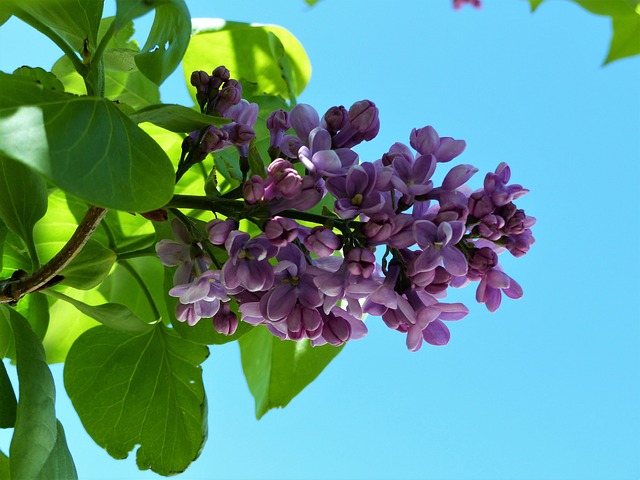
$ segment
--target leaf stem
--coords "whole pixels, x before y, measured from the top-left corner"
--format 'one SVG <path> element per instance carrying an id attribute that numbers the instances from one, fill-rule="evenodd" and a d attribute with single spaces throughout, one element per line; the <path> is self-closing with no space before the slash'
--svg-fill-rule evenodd
<path id="1" fill-rule="evenodd" d="M 149 305 L 156 320 L 161 320 L 161 315 L 158 309 L 151 293 L 144 281 L 133 266 L 127 261 L 119 261 L 118 264 L 122 266 L 134 279 L 138 284 L 142 291 Z"/>
<path id="2" fill-rule="evenodd" d="M 47 287 L 53 282 L 58 275 L 78 254 L 86 244 L 91 236 L 107 213 L 107 209 L 95 206 L 91 206 L 69 240 L 53 258 L 30 276 L 15 276 L 8 280 L 0 281 L 0 303 L 16 304 L 22 297 L 28 294 Z"/>

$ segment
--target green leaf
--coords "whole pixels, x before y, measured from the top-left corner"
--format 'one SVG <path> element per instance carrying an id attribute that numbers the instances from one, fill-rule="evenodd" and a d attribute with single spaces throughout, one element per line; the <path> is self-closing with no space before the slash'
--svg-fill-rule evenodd
<path id="1" fill-rule="evenodd" d="M 529 0 L 531 8 L 532 13 L 533 12 L 542 4 L 544 0 Z"/>
<path id="2" fill-rule="evenodd" d="M 149 331 L 153 327 L 143 321 L 133 313 L 130 309 L 123 305 L 115 303 L 108 303 L 92 306 L 56 291 L 49 290 L 45 292 L 52 297 L 68 302 L 84 314 L 96 320 L 106 326 L 112 329 L 135 334 L 141 333 Z"/>
<path id="3" fill-rule="evenodd" d="M 49 323 L 49 304 L 45 296 L 41 292 L 36 292 L 28 295 L 19 301 L 16 309 L 23 317 L 27 319 L 32 329 L 41 341 L 44 339 Z"/>
<path id="4" fill-rule="evenodd" d="M 46 183 L 42 177 L 24 165 L 9 159 L 0 154 L 0 217 L 7 227 L 23 239 L 32 258 L 32 262 L 36 268 L 39 264 L 33 236 L 33 228 L 37 221 L 44 216 L 47 210 L 48 193 Z"/>
<path id="5" fill-rule="evenodd" d="M 181 472 L 199 455 L 206 437 L 206 404 L 200 364 L 208 357 L 208 349 L 183 339 L 159 323 L 151 331 L 137 335 L 113 330 L 100 326 L 86 332 L 76 341 L 68 355 L 64 372 L 65 387 L 86 430 L 113 458 L 125 458 L 138 443 L 137 464 L 140 469 L 151 469 L 162 476 Z"/>
<path id="6" fill-rule="evenodd" d="M 0 478 L 3 479 L 9 479 L 10 477 L 9 463 L 9 459 L 1 450 L 0 452 Z"/>
<path id="7" fill-rule="evenodd" d="M 50 323 L 43 342 L 48 363 L 52 364 L 64 362 L 69 350 L 78 337 L 88 330 L 100 324 L 97 321 L 81 312 L 69 303 L 50 298 L 51 304 L 50 311 Z M 78 300 L 90 304 L 99 304 L 107 301 L 101 293 L 95 290 L 83 291 L 68 289 L 64 294 L 71 295 Z"/>
<path id="8" fill-rule="evenodd" d="M 306 2 L 308 6 L 313 6 L 320 0 L 305 0 L 305 2 Z"/>
<path id="9" fill-rule="evenodd" d="M 131 120 L 136 123 L 149 122 L 173 132 L 182 133 L 188 133 L 198 129 L 212 125 L 220 125 L 230 122 L 226 119 L 205 115 L 183 106 L 175 104 L 162 104 L 158 105 L 152 105 L 137 111 L 129 116 Z"/>
<path id="10" fill-rule="evenodd" d="M 13 330 L 10 320 L 10 308 L 0 304 L 0 358 L 6 358 L 15 359 L 15 342 Z"/>
<path id="11" fill-rule="evenodd" d="M 629 16 L 613 18 L 613 34 L 609 51 L 604 63 L 607 64 L 615 60 L 640 54 L 640 14 Z"/>
<path id="12" fill-rule="evenodd" d="M 0 428 L 12 428 L 15 426 L 17 403 L 16 396 L 9 378 L 3 361 L 0 358 Z"/>
<path id="13" fill-rule="evenodd" d="M 109 99 L 130 106 L 135 110 L 153 104 L 160 103 L 159 87 L 150 80 L 139 71 L 133 59 L 140 51 L 136 42 L 129 40 L 134 33 L 133 22 L 127 22 L 116 29 L 108 43 L 104 55 L 105 91 L 104 96 Z M 64 85 L 67 92 L 79 95 L 86 95 L 87 91 L 83 78 L 76 71 L 72 63 L 67 57 L 63 56 L 54 65 L 52 70 Z M 115 17 L 109 17 L 102 20 L 99 31 L 99 37 L 103 36 L 113 22 Z M 127 68 L 134 67 L 133 70 L 124 70 L 126 62 Z"/>
<path id="14" fill-rule="evenodd" d="M 2 269 L 0 272 L 0 278 L 5 279 L 11 277 L 12 273 L 18 270 L 28 271 L 31 265 L 30 260 L 23 243 L 17 235 L 11 232 L 7 232 L 4 236 L 3 243 L 0 244 L 0 253 L 2 253 Z"/>
<path id="15" fill-rule="evenodd" d="M 588 11 L 595 14 L 615 17 L 618 16 L 634 15 L 634 8 L 628 0 L 609 0 L 605 1 L 599 0 L 571 0 L 573 1 Z"/>
<path id="16" fill-rule="evenodd" d="M 15 334 L 17 371 L 19 383 L 19 400 L 15 428 L 10 448 L 10 467 L 12 478 L 72 479 L 77 477 L 65 440 L 55 416 L 55 389 L 53 379 L 46 362 L 46 357 L 42 345 L 26 320 L 15 311 L 10 311 L 10 320 Z"/>
<path id="17" fill-rule="evenodd" d="M 178 67 L 189 42 L 191 27 L 191 18 L 187 7 L 183 0 L 117 0 L 116 24 L 120 26 L 146 13 L 154 7 L 156 11 L 153 25 L 141 53 L 136 56 L 135 61 L 140 71 L 158 86 Z"/>
<path id="18" fill-rule="evenodd" d="M 33 68 L 33 67 L 24 66 L 15 70 L 12 74 L 23 76 L 32 80 L 46 88 L 63 92 L 64 91 L 64 87 L 62 83 L 52 72 L 48 72 L 40 67 Z"/>
<path id="19" fill-rule="evenodd" d="M 194 24 L 194 33 L 183 60 L 183 71 L 188 84 L 192 72 L 198 70 L 211 71 L 219 65 L 225 65 L 230 71 L 233 78 L 243 79 L 256 84 L 258 92 L 280 96 L 292 100 L 292 95 L 299 95 L 307 85 L 311 72 L 311 67 L 304 48 L 292 34 L 284 28 L 275 26 L 259 26 L 216 19 L 199 19 Z M 195 103 L 195 90 L 190 88 L 190 93 Z M 282 46 L 282 50 L 272 36 L 276 36 Z"/>
<path id="20" fill-rule="evenodd" d="M 268 410 L 285 406 L 310 383 L 314 380 L 340 351 L 343 347 L 335 347 L 328 345 L 313 348 L 307 340 L 299 342 L 281 340 L 271 334 L 266 327 L 256 327 L 249 334 L 245 335 L 239 340 L 243 370 L 250 390 L 255 399 L 256 411 L 256 416 L 259 420 Z"/>
<path id="21" fill-rule="evenodd" d="M 98 28 L 102 14 L 103 0 L 54 0 L 38 1 L 4 0 L 11 11 L 18 17 L 22 19 L 26 14 L 36 19 L 50 28 L 70 45 L 74 51 L 79 52 L 86 48 L 89 55 L 96 49 Z"/>
<path id="22" fill-rule="evenodd" d="M 174 185 L 174 173 L 171 164 L 163 150 L 147 135 L 106 99 L 90 97 L 77 97 L 54 91 L 47 91 L 35 82 L 17 76 L 0 73 L 0 152 L 38 172 L 65 191 L 99 206 L 130 211 L 149 211 L 162 207 L 172 196 Z"/>
<path id="23" fill-rule="evenodd" d="M 49 213 L 37 223 L 34 230 L 34 236 L 39 257 L 45 263 L 61 250 L 74 233 L 78 225 L 75 215 L 71 210 L 70 203 L 62 191 L 55 191 L 49 198 Z M 60 274 L 64 277 L 62 284 L 81 289 L 90 289 L 100 284 L 109 273 L 116 259 L 116 254 L 93 239 L 90 239 L 76 257 Z"/>

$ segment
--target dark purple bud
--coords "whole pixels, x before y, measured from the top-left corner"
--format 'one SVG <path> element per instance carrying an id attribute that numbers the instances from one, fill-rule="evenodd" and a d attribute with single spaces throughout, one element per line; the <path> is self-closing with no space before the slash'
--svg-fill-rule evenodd
<path id="1" fill-rule="evenodd" d="M 270 132 L 270 147 L 278 147 L 283 138 L 285 131 L 291 127 L 289 120 L 289 113 L 281 109 L 273 112 L 267 117 L 266 125 Z"/>
<path id="2" fill-rule="evenodd" d="M 526 229 L 522 234 L 518 235 L 507 236 L 505 246 L 512 255 L 516 257 L 520 257 L 524 255 L 529 251 L 530 247 L 535 241 L 535 240 L 530 229 Z"/>
<path id="3" fill-rule="evenodd" d="M 351 335 L 351 326 L 347 320 L 341 317 L 338 317 L 330 314 L 324 324 L 322 331 L 322 337 L 330 344 L 334 346 L 339 346 L 348 341 Z"/>
<path id="4" fill-rule="evenodd" d="M 426 292 L 432 295 L 437 295 L 445 291 L 449 285 L 452 277 L 450 273 L 444 268 L 438 265 L 434 271 L 434 276 L 432 282 L 424 288 Z"/>
<path id="5" fill-rule="evenodd" d="M 239 322 L 236 314 L 232 312 L 227 301 L 227 303 L 222 303 L 219 310 L 213 317 L 213 325 L 217 333 L 224 335 L 232 335 L 236 332 Z"/>
<path id="6" fill-rule="evenodd" d="M 299 225 L 295 220 L 277 216 L 272 220 L 268 221 L 265 227 L 265 235 L 272 244 L 278 247 L 283 247 L 294 241 L 298 235 Z"/>
<path id="7" fill-rule="evenodd" d="M 348 113 L 344 106 L 334 106 L 328 109 L 328 110 L 324 115 L 322 119 L 324 122 L 324 127 L 329 131 L 331 135 L 334 135 L 341 129 L 346 125 L 348 118 Z"/>
<path id="8" fill-rule="evenodd" d="M 238 146 L 248 145 L 256 136 L 255 132 L 251 126 L 239 123 L 232 123 L 221 126 L 223 131 L 227 132 L 228 136 L 228 141 L 232 143 L 233 145 Z"/>
<path id="9" fill-rule="evenodd" d="M 219 91 L 215 100 L 213 109 L 222 116 L 224 116 L 228 109 L 234 105 L 238 104 L 242 98 L 242 87 L 240 83 L 235 80 L 227 80 L 224 84 L 221 90 Z"/>
<path id="10" fill-rule="evenodd" d="M 230 73 L 228 69 L 223 66 L 219 66 L 213 70 L 210 81 L 210 89 L 217 91 L 222 84 L 230 79 Z"/>
<path id="11" fill-rule="evenodd" d="M 273 161 L 268 167 L 268 175 L 265 190 L 265 202 L 277 197 L 292 198 L 296 197 L 301 193 L 302 187 L 302 179 L 291 163 L 286 160 L 280 158 Z"/>
<path id="12" fill-rule="evenodd" d="M 369 278 L 374 271 L 376 262 L 375 254 L 370 250 L 358 248 L 355 248 L 349 251 L 345 259 L 348 271 L 354 275 L 361 275 L 365 278 Z"/>
<path id="13" fill-rule="evenodd" d="M 206 154 L 226 148 L 227 144 L 225 143 L 229 138 L 228 134 L 224 131 L 212 125 L 207 130 L 203 137 L 200 147 L 201 152 L 206 155 Z"/>
<path id="14" fill-rule="evenodd" d="M 193 85 L 198 93 L 207 93 L 209 89 L 209 83 L 210 79 L 208 74 L 203 70 L 197 70 L 191 74 L 191 85 Z"/>
<path id="15" fill-rule="evenodd" d="M 373 102 L 366 100 L 355 102 L 348 111 L 348 121 L 361 132 L 368 131 L 372 129 L 379 129 L 379 124 L 378 117 L 379 113 L 378 109 Z"/>
<path id="16" fill-rule="evenodd" d="M 157 209 L 152 211 L 140 213 L 140 215 L 149 220 L 156 222 L 162 222 L 168 220 L 168 213 L 166 209 L 160 208 L 162 209 Z"/>
<path id="17" fill-rule="evenodd" d="M 339 248 L 341 243 L 340 240 L 328 227 L 318 226 L 313 228 L 308 236 L 304 239 L 304 245 L 312 252 L 321 257 L 327 257 L 333 254 L 333 252 Z"/>
<path id="18" fill-rule="evenodd" d="M 482 272 L 487 272 L 498 264 L 498 259 L 497 255 L 491 248 L 487 247 L 481 247 L 483 248 L 474 249 L 469 260 L 469 267 Z"/>
<path id="19" fill-rule="evenodd" d="M 249 180 L 244 183 L 243 188 L 243 195 L 245 202 L 251 205 L 256 203 L 261 200 L 264 196 L 265 191 L 264 186 L 264 181 L 261 176 L 257 175 L 253 175 Z"/>
<path id="20" fill-rule="evenodd" d="M 230 219 L 223 220 L 219 219 L 215 219 L 207 223 L 206 228 L 210 242 L 215 245 L 223 245 L 226 241 L 231 231 L 238 229 L 238 224 L 236 220 Z"/>

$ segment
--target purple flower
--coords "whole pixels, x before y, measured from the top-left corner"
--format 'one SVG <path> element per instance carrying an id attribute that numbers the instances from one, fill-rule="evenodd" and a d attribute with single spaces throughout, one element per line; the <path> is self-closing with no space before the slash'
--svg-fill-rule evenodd
<path id="1" fill-rule="evenodd" d="M 432 189 L 433 185 L 430 179 L 434 172 L 436 167 L 436 160 L 434 155 L 420 155 L 416 160 L 412 162 L 402 155 L 399 155 L 394 158 L 392 163 L 393 173 L 391 180 L 393 186 L 404 195 L 411 198 L 411 203 L 413 203 L 413 197 L 419 195 L 424 195 Z"/>
<path id="2" fill-rule="evenodd" d="M 276 249 L 266 238 L 258 236 L 252 239 L 245 232 L 235 231 L 230 233 L 225 245 L 230 257 L 222 268 L 222 280 L 227 289 L 234 289 L 242 287 L 252 292 L 267 290 L 274 284 L 274 271 L 268 259 L 275 255 Z"/>
<path id="3" fill-rule="evenodd" d="M 375 254 L 371 250 L 358 248 L 350 249 L 345 259 L 347 270 L 353 275 L 360 275 L 365 278 L 369 278 L 374 271 L 376 264 Z"/>
<path id="4" fill-rule="evenodd" d="M 333 177 L 326 181 L 327 189 L 336 197 L 335 211 L 343 219 L 353 218 L 362 213 L 369 215 L 381 210 L 384 206 L 384 199 L 381 193 L 390 180 L 391 172 L 386 170 L 380 170 L 380 175 L 373 163 L 363 163 L 365 164 L 352 166 L 345 177 Z"/>
<path id="5" fill-rule="evenodd" d="M 325 194 L 324 181 L 320 178 L 315 178 L 309 175 L 302 177 L 302 184 L 300 194 L 291 198 L 283 198 L 270 202 L 269 207 L 271 214 L 276 214 L 287 209 L 296 209 L 302 211 L 309 210 L 319 203 Z"/>
<path id="6" fill-rule="evenodd" d="M 187 321 L 189 325 L 193 325 L 202 318 L 212 318 L 218 311 L 220 306 L 220 302 L 227 302 L 229 298 L 226 293 L 224 287 L 220 281 L 220 271 L 208 270 L 200 276 L 189 283 L 176 286 L 169 290 L 169 296 L 178 297 L 181 305 L 177 310 L 177 319 L 180 321 Z"/>
<path id="7" fill-rule="evenodd" d="M 333 307 L 329 313 L 320 312 L 323 322 L 322 335 L 312 341 L 312 345 L 317 346 L 326 344 L 330 344 L 334 346 L 339 346 L 351 340 L 357 340 L 363 338 L 368 331 L 364 323 L 359 319 L 338 307 Z"/>
<path id="8" fill-rule="evenodd" d="M 461 222 L 443 222 L 437 226 L 428 220 L 419 220 L 413 223 L 414 232 L 416 241 L 423 251 L 409 268 L 410 275 L 423 271 L 433 270 L 442 261 L 446 269 L 453 275 L 465 275 L 467 271 L 467 262 L 463 253 L 455 246 L 461 239 L 466 226 Z"/>
<path id="9" fill-rule="evenodd" d="M 300 195 L 302 188 L 302 178 L 290 162 L 279 157 L 268 166 L 268 173 L 265 185 L 264 201 L 269 201 L 273 199 L 282 197 L 287 198 L 293 198 Z"/>
<path id="10" fill-rule="evenodd" d="M 226 241 L 231 231 L 232 231 L 238 228 L 238 222 L 231 218 L 223 220 L 219 219 L 215 219 L 207 223 L 205 228 L 208 234 L 208 237 L 211 243 L 215 245 L 223 245 Z"/>
<path id="11" fill-rule="evenodd" d="M 279 263 L 275 268 L 276 280 L 274 287 L 263 296 L 260 301 L 260 311 L 265 319 L 272 322 L 276 322 L 288 316 L 297 303 L 308 308 L 316 308 L 322 304 L 322 300 L 313 280 L 313 276 L 306 273 L 306 261 L 298 248 L 291 246 L 280 251 L 278 255 Z"/>
<path id="12" fill-rule="evenodd" d="M 213 317 L 213 324 L 216 331 L 217 332 L 224 335 L 233 335 L 236 331 L 239 323 L 237 316 L 230 308 L 229 302 L 221 304 L 220 308 Z"/>
<path id="13" fill-rule="evenodd" d="M 340 240 L 331 229 L 321 226 L 317 226 L 312 229 L 308 236 L 304 240 L 304 244 L 307 249 L 320 257 L 326 257 L 332 255 L 334 251 L 338 249 L 341 243 Z"/>
<path id="14" fill-rule="evenodd" d="M 267 118 L 266 125 L 270 133 L 270 147 L 278 147 L 283 138 L 285 131 L 291 127 L 289 120 L 289 113 L 281 109 L 272 112 Z"/>
<path id="15" fill-rule="evenodd" d="M 328 131 L 318 126 L 309 133 L 309 147 L 302 145 L 298 151 L 298 157 L 307 169 L 312 173 L 329 177 L 344 175 L 350 166 L 357 163 L 358 157 L 354 151 L 348 148 L 331 149 L 331 137 Z"/>
<path id="16" fill-rule="evenodd" d="M 262 200 L 264 196 L 265 192 L 264 182 L 263 178 L 259 175 L 252 175 L 243 185 L 243 198 L 247 204 L 252 205 Z"/>
<path id="17" fill-rule="evenodd" d="M 347 121 L 340 130 L 333 136 L 333 146 L 336 148 L 345 147 L 350 148 L 364 141 L 368 141 L 374 138 L 379 131 L 380 126 L 379 117 L 379 112 L 374 103 L 368 100 L 363 100 L 355 103 L 350 107 L 347 116 Z"/>
<path id="18" fill-rule="evenodd" d="M 428 126 L 418 129 L 413 129 L 410 135 L 410 143 L 412 147 L 422 155 L 434 154 L 438 162 L 442 163 L 450 161 L 462 153 L 466 147 L 466 143 L 462 140 L 455 140 L 449 137 L 440 137 L 432 126 Z"/>
<path id="19" fill-rule="evenodd" d="M 513 299 L 517 299 L 522 297 L 523 293 L 521 286 L 514 280 L 505 273 L 496 267 L 487 272 L 481 279 L 476 292 L 476 300 L 480 303 L 484 303 L 487 308 L 490 312 L 494 312 L 501 304 L 501 292 Z"/>
<path id="20" fill-rule="evenodd" d="M 298 237 L 298 234 L 300 227 L 295 220 L 283 217 L 276 216 L 273 220 L 268 221 L 264 230 L 266 238 L 274 245 L 278 247 L 283 247 L 289 244 Z"/>

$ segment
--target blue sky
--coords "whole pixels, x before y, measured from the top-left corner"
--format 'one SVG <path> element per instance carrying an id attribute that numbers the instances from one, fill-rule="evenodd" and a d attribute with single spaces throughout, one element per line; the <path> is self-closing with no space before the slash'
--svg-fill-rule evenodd
<path id="1" fill-rule="evenodd" d="M 454 297 L 468 302 L 470 316 L 450 326 L 453 338 L 447 347 L 424 346 L 417 354 L 406 351 L 403 336 L 386 328 L 379 319 L 370 318 L 367 338 L 350 344 L 319 377 L 284 410 L 271 411 L 260 421 L 255 421 L 253 402 L 242 375 L 237 344 L 214 348 L 203 369 L 210 408 L 209 440 L 201 456 L 181 478 L 268 479 L 362 478 L 367 479 L 626 479 L 640 478 L 640 310 L 638 302 L 640 256 L 636 243 L 640 233 L 640 96 L 640 58 L 625 59 L 602 68 L 611 33 L 608 19 L 589 14 L 570 2 L 548 1 L 531 15 L 527 1 L 485 0 L 484 9 L 454 11 L 448 0 L 419 0 L 400 2 L 323 0 L 310 10 L 301 0 L 214 2 L 187 0 L 192 16 L 277 24 L 289 29 L 305 46 L 313 67 L 312 79 L 299 101 L 312 104 L 319 110 L 368 98 L 380 107 L 381 131 L 376 139 L 358 149 L 362 159 L 374 161 L 396 141 L 408 142 L 410 129 L 432 124 L 441 135 L 466 139 L 468 148 L 458 161 L 476 165 L 483 172 L 470 182 L 477 188 L 484 173 L 505 160 L 512 168 L 512 180 L 532 190 L 517 203 L 539 220 L 533 231 L 537 241 L 529 254 L 521 259 L 502 258 L 505 270 L 522 284 L 526 295 L 520 301 L 507 300 L 494 315 L 473 301 L 473 288 Z M 58 385 L 58 412 L 81 478 L 153 478 L 155 474 L 137 471 L 133 454 L 125 461 L 113 460 L 85 434 L 62 389 L 62 366 L 53 367 Z M 9 71 L 24 64 L 49 68 L 60 53 L 44 39 L 13 19 L 0 29 L 0 70 Z M 190 104 L 180 71 L 163 86 L 163 101 Z M 7 452 L 8 434 L 0 430 L 0 448 Z"/>

